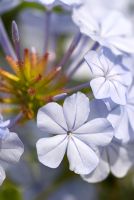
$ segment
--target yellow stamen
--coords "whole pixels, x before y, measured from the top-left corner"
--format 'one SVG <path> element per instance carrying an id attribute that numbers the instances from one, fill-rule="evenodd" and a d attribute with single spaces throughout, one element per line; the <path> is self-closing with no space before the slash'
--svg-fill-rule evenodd
<path id="1" fill-rule="evenodd" d="M 3 77 L 14 81 L 17 82 L 19 81 L 19 78 L 16 76 L 2 69 L 0 69 L 0 75 L 3 76 Z"/>

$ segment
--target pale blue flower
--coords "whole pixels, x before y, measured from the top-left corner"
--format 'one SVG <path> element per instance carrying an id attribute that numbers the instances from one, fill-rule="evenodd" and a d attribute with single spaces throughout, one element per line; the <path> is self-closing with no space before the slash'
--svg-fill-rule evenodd
<path id="1" fill-rule="evenodd" d="M 36 145 L 38 157 L 40 162 L 49 167 L 54 168 L 58 167 L 62 160 L 64 156 L 66 151 L 70 166 L 70 170 L 74 171 L 75 173 L 82 174 L 87 174 L 94 170 L 97 166 L 99 162 L 99 159 L 95 151 L 97 146 L 104 146 L 109 144 L 113 136 L 113 129 L 111 125 L 106 118 L 98 118 L 91 120 L 87 121 L 90 115 L 92 116 L 92 113 L 90 113 L 90 108 L 89 99 L 82 93 L 79 92 L 71 96 L 66 98 L 64 102 L 63 107 L 56 103 L 49 103 L 43 107 L 39 109 L 37 117 L 37 124 L 40 129 L 45 133 L 50 134 L 50 137 L 39 139 Z"/>
<path id="2" fill-rule="evenodd" d="M 134 162 L 133 149 L 134 151 L 134 145 L 133 143 L 123 144 L 118 140 L 114 138 L 110 144 L 111 145 L 105 146 L 107 147 L 100 148 L 99 152 L 100 160 L 99 164 L 97 167 L 91 174 L 87 175 L 83 175 L 82 178 L 86 181 L 92 183 L 99 182 L 107 178 L 110 172 L 111 173 L 115 176 L 115 177 L 120 178 L 124 177 L 127 173 L 129 169 L 133 166 Z"/>
<path id="3" fill-rule="evenodd" d="M 85 59 L 89 66 L 90 70 L 91 80 L 90 84 L 94 95 L 96 99 L 102 99 L 111 98 L 113 102 L 124 105 L 125 103 L 126 105 L 126 92 L 132 81 L 132 77 L 130 72 L 124 69 L 122 65 L 121 64 L 120 56 L 115 56 L 107 49 L 103 49 L 99 52 L 93 51 L 88 52 L 85 56 Z"/>
<path id="4" fill-rule="evenodd" d="M 130 21 L 121 13 L 117 11 L 110 12 L 109 14 L 104 14 L 104 16 L 96 16 L 91 14 L 90 10 L 90 6 L 87 5 L 89 4 L 86 4 L 82 6 L 77 8 L 74 8 L 73 13 L 73 20 L 80 29 L 81 32 L 96 41 L 101 45 L 110 48 L 113 52 L 117 54 L 121 54 L 124 52 L 130 53 L 134 53 L 134 41 L 132 25 Z"/>

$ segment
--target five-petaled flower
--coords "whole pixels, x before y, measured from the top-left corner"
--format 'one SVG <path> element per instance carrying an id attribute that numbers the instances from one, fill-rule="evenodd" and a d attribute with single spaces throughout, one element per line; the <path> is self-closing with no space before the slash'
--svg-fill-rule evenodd
<path id="1" fill-rule="evenodd" d="M 131 73 L 124 68 L 123 67 L 121 63 L 121 59 L 120 56 L 116 56 L 111 52 L 107 49 L 102 49 L 98 53 L 95 51 L 90 51 L 85 55 L 85 59 L 90 68 L 91 80 L 90 84 L 93 91 L 95 98 L 100 99 L 111 98 L 113 102 L 123 105 L 126 104 L 126 95 L 128 88 L 132 82 L 132 78 Z"/>
<path id="2" fill-rule="evenodd" d="M 37 143 L 37 150 L 39 161 L 45 165 L 49 167 L 54 168 L 58 167 L 62 160 L 67 149 L 67 155 L 69 162 L 70 166 L 70 170 L 74 171 L 75 173 L 82 174 L 87 174 L 93 171 L 97 166 L 99 162 L 99 158 L 95 152 L 98 146 L 103 146 L 107 145 L 111 142 L 113 135 L 113 129 L 111 125 L 106 118 L 99 118 L 88 121 L 88 117 L 93 114 L 90 112 L 90 108 L 89 99 L 82 93 L 79 92 L 71 96 L 66 98 L 64 102 L 63 107 L 55 103 L 49 103 L 43 107 L 39 109 L 37 116 L 37 124 L 40 129 L 46 133 L 50 134 L 51 137 L 41 138 Z"/>

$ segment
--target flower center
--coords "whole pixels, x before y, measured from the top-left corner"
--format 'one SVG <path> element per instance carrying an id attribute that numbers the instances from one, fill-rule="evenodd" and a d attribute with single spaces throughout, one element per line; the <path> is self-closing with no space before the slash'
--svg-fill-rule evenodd
<path id="1" fill-rule="evenodd" d="M 70 136 L 72 135 L 72 132 L 71 131 L 67 131 L 67 135 Z"/>

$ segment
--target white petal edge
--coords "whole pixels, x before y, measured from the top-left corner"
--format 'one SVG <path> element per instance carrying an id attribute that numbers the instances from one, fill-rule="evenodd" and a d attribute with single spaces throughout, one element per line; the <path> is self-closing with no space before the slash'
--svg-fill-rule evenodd
<path id="1" fill-rule="evenodd" d="M 0 184 L 1 186 L 4 180 L 5 180 L 6 176 L 4 169 L 0 166 Z"/>
<path id="2" fill-rule="evenodd" d="M 99 160 L 95 152 L 87 145 L 86 144 L 75 137 L 73 136 L 71 136 L 68 143 L 67 151 L 67 155 L 69 162 L 70 170 L 75 172 L 77 174 L 88 174 L 92 172 L 95 169 L 99 162 Z"/>
<path id="3" fill-rule="evenodd" d="M 0 161 L 3 163 L 8 164 L 12 164 L 18 162 L 20 158 L 24 151 L 24 146 L 23 144 L 16 133 L 12 132 L 9 132 L 4 139 L 1 140 L 0 153 Z"/>
<path id="4" fill-rule="evenodd" d="M 38 140 L 36 144 L 37 152 L 39 161 L 46 166 L 47 166 L 51 168 L 57 168 L 60 164 L 63 158 L 66 151 L 68 139 L 67 140 L 67 135 L 63 134 L 65 135 L 59 135 L 47 138 L 43 138 Z"/>
<path id="5" fill-rule="evenodd" d="M 40 108 L 37 115 L 37 124 L 38 128 L 44 132 L 44 133 L 51 134 L 65 134 L 67 130 L 67 127 L 63 112 L 62 106 L 59 105 L 59 104 L 52 102 L 53 103 L 48 103 L 48 104 Z"/>
<path id="6" fill-rule="evenodd" d="M 87 96 L 84 94 L 80 92 L 76 92 L 78 93 L 71 95 L 72 96 L 66 98 L 63 105 L 63 110 L 64 114 L 68 127 L 69 131 L 74 130 L 82 125 L 88 118 L 90 110 L 89 104 L 89 100 Z"/>
<path id="7" fill-rule="evenodd" d="M 95 170 L 91 173 L 90 174 L 81 176 L 83 179 L 84 180 L 90 183 L 95 183 L 105 180 L 108 176 L 110 172 L 110 167 L 108 162 L 107 153 L 105 149 L 103 149 L 101 153 L 101 155 L 99 159 L 100 159 L 99 162 L 99 163 Z"/>

